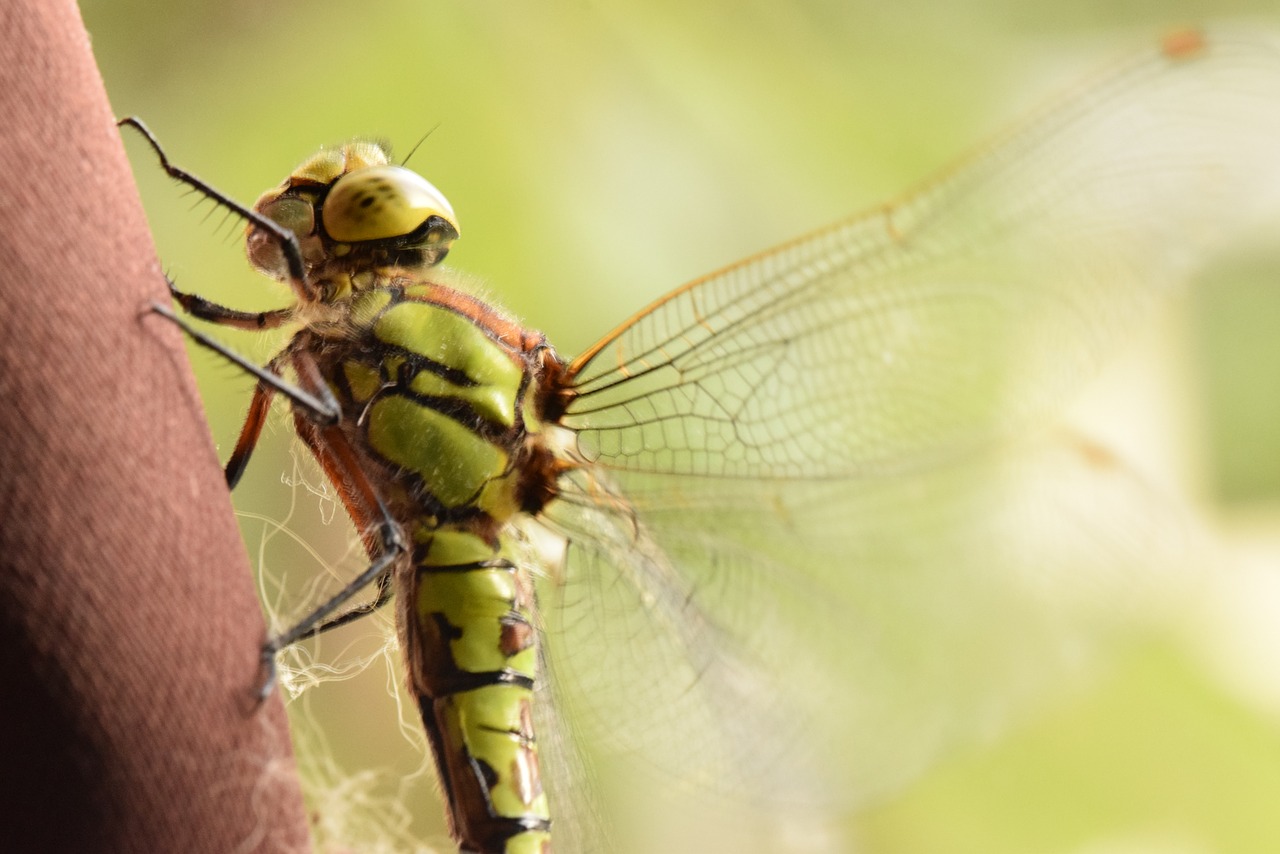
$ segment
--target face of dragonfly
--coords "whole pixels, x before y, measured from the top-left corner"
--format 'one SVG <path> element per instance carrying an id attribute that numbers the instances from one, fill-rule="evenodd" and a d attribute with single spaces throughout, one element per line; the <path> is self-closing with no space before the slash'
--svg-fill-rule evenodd
<path id="1" fill-rule="evenodd" d="M 1159 294 L 1184 280 L 1280 176 L 1280 53 L 1271 42 L 1223 33 L 1170 40 L 1072 92 L 932 184 L 890 205 L 764 253 L 681 288 L 620 326 L 555 377 L 539 377 L 558 404 L 552 425 L 565 468 L 545 509 L 512 522 L 529 561 L 539 564 L 546 676 L 539 688 L 539 736 L 557 836 L 568 850 L 593 846 L 589 798 L 576 758 L 578 743 L 611 748 L 698 788 L 770 804 L 770 812 L 862 804 L 902 784 L 946 747 L 985 732 L 1086 664 L 1095 648 L 1175 587 L 1186 540 L 1179 521 L 1108 453 L 1051 425 L 1055 411 Z M 295 232 L 328 300 L 360 289 L 359 273 L 379 263 L 428 271 L 458 234 L 446 201 L 385 160 L 380 164 L 321 163 L 327 183 L 290 182 L 261 199 L 258 209 Z M 387 184 L 388 219 L 363 223 L 354 214 L 379 193 L 374 175 Z M 250 257 L 275 276 L 283 265 L 250 234 Z M 546 530 L 568 543 L 563 556 L 547 561 L 538 547 Z M 402 247 L 375 257 L 360 244 L 409 235 Z"/>
<path id="2" fill-rule="evenodd" d="M 459 232 L 453 210 L 441 192 L 415 172 L 390 163 L 386 146 L 375 142 L 360 141 L 321 151 L 300 165 L 281 186 L 262 195 L 253 209 L 294 233 L 305 261 L 306 280 L 318 285 L 317 293 L 298 293 L 300 299 L 328 301 L 344 298 L 377 280 L 382 270 L 422 271 L 442 261 Z M 278 238 L 251 224 L 246 232 L 246 247 L 251 263 L 262 272 L 281 281 L 289 281 L 288 267 Z"/>

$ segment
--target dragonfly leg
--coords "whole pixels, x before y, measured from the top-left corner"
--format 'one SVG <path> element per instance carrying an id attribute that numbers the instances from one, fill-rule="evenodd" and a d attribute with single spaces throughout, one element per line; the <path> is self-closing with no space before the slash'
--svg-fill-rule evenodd
<path id="1" fill-rule="evenodd" d="M 254 331 L 277 328 L 293 318 L 293 310 L 289 308 L 262 312 L 248 312 L 232 309 L 213 302 L 197 295 L 178 290 L 173 280 L 166 277 L 170 293 L 187 314 L 202 320 L 232 327 Z"/>
<path id="2" fill-rule="evenodd" d="M 324 633 L 355 621 L 376 611 L 388 603 L 392 598 L 393 594 L 390 572 L 386 572 L 373 580 L 376 590 L 376 596 L 368 602 L 354 607 L 342 613 L 327 619 L 298 640 Z"/>
<path id="3" fill-rule="evenodd" d="M 309 293 L 301 249 L 295 233 L 256 211 L 241 204 L 190 173 L 171 164 L 165 152 L 155 136 L 141 119 L 130 116 L 117 121 L 118 126 L 132 128 L 142 136 L 157 155 L 162 169 L 172 178 L 186 185 L 275 238 L 279 244 L 285 257 L 290 277 L 297 293 Z"/>
<path id="4" fill-rule="evenodd" d="M 258 378 L 259 382 L 288 397 L 292 402 L 306 411 L 311 418 L 321 423 L 335 424 L 341 419 L 341 409 L 337 401 L 327 387 L 322 384 L 315 386 L 315 393 L 289 382 L 273 371 L 257 365 L 189 324 L 175 313 L 169 306 L 158 303 L 151 303 L 151 310 L 178 326 L 196 343 L 218 354 L 250 374 Z"/>
<path id="5" fill-rule="evenodd" d="M 228 489 L 234 489 L 242 476 L 263 429 L 271 402 L 275 395 L 275 388 L 260 381 L 256 386 L 236 444 L 224 468 L 224 474 Z M 265 369 L 278 375 L 278 364 L 281 357 L 277 357 L 266 365 Z"/>
<path id="6" fill-rule="evenodd" d="M 259 378 L 251 403 L 235 447 L 224 468 L 224 476 L 229 489 L 234 489 L 244 472 L 262 431 L 271 402 L 275 394 L 285 382 L 281 377 L 281 366 L 288 353 L 280 354 L 261 368 L 246 361 L 219 342 L 197 335 L 188 325 L 179 321 L 176 316 L 153 305 L 153 311 L 176 323 L 199 343 L 213 350 Z M 288 311 L 255 314 L 235 311 L 178 291 L 169 279 L 170 291 L 183 307 L 196 317 L 246 328 L 238 319 L 249 319 L 253 321 L 251 328 L 266 328 L 270 325 L 278 325 L 271 320 L 276 315 L 287 315 Z M 333 410 L 327 409 L 316 414 L 321 418 L 328 418 Z M 278 382 L 269 382 L 264 376 L 274 377 Z M 297 402 L 297 395 L 289 396 Z M 235 318 L 229 322 L 222 318 Z M 299 388 L 298 393 L 306 393 Z"/>
<path id="7" fill-rule="evenodd" d="M 358 456 L 339 427 L 319 425 L 296 412 L 295 421 L 300 437 L 310 447 L 333 483 L 340 485 L 340 497 L 357 528 L 365 532 L 365 547 L 372 560 L 367 568 L 340 591 L 282 634 L 269 638 L 262 648 L 262 662 L 266 674 L 258 695 L 265 698 L 273 688 L 276 677 L 276 654 L 290 644 L 351 622 L 376 610 L 391 599 L 391 573 L 396 561 L 410 551 L 400 526 L 361 467 Z M 376 596 L 368 602 L 331 617 L 345 603 L 351 600 L 370 584 L 376 585 Z M 295 367 L 305 383 L 312 377 L 312 365 L 304 354 L 295 358 Z"/>
<path id="8" fill-rule="evenodd" d="M 277 653 L 294 643 L 353 621 L 374 611 L 391 599 L 390 572 L 398 558 L 408 550 L 397 523 L 391 518 L 384 507 L 381 511 L 388 514 L 378 533 L 381 552 L 364 571 L 300 621 L 281 634 L 268 638 L 261 650 L 264 678 L 258 690 L 259 699 L 264 699 L 269 696 L 277 680 Z M 356 607 L 334 617 L 328 616 L 371 584 L 377 585 L 377 595 L 370 603 Z"/>

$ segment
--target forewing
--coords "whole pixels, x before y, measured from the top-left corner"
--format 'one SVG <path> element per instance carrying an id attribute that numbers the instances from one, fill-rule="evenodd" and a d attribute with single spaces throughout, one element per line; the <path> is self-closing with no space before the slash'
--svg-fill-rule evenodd
<path id="1" fill-rule="evenodd" d="M 1280 49 L 1259 35 L 1183 33 L 1071 92 L 911 196 L 693 282 L 651 307 L 592 348 L 571 366 L 577 396 L 562 423 L 580 433 L 582 452 L 605 467 L 634 471 L 743 477 L 825 478 L 858 476 L 927 465 L 1019 428 L 1058 405 L 1134 322 L 1151 298 L 1185 279 L 1213 248 L 1275 198 L 1280 168 Z"/>

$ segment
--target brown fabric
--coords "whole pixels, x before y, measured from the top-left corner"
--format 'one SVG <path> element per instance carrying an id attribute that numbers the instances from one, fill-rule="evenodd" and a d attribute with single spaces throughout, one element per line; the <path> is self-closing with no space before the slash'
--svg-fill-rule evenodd
<path id="1" fill-rule="evenodd" d="M 306 828 L 279 697 L 258 708 L 251 699 L 264 625 L 177 329 L 143 312 L 146 301 L 163 297 L 162 279 L 124 153 L 77 9 L 69 0 L 12 0 L 0 5 L 0 847 L 6 851 L 207 852 L 297 851 L 308 847 Z"/>

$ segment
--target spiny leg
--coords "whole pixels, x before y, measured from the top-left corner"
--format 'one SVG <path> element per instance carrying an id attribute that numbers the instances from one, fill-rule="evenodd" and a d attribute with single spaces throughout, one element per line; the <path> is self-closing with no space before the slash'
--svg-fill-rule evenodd
<path id="1" fill-rule="evenodd" d="M 242 368 L 259 377 L 247 415 L 235 447 L 223 471 L 229 488 L 234 489 L 243 474 L 261 433 L 270 404 L 279 387 L 277 383 L 265 380 L 229 348 L 212 338 L 199 334 L 170 311 L 166 311 L 153 304 L 152 311 L 175 323 L 196 341 Z M 229 308 L 195 295 L 179 291 L 172 279 L 165 276 L 170 293 L 188 314 L 206 321 L 228 326 L 256 331 L 278 327 L 292 318 L 292 308 L 263 312 L 245 312 Z M 281 365 L 287 354 L 281 353 L 261 369 L 282 382 Z M 317 417 L 325 417 L 325 413 L 317 413 Z"/>
<path id="2" fill-rule="evenodd" d="M 374 521 L 378 535 L 366 543 L 371 554 L 377 555 L 369 567 L 341 590 L 290 629 L 264 642 L 261 659 L 266 673 L 257 695 L 263 699 L 270 694 L 277 680 L 276 654 L 287 645 L 347 624 L 380 608 L 391 599 L 390 567 L 406 549 L 397 523 L 361 472 L 339 431 L 334 428 L 340 419 L 340 406 L 329 390 L 315 375 L 314 366 L 309 360 L 299 360 L 298 369 L 318 392 L 314 394 L 283 379 L 278 372 L 283 361 L 291 355 L 287 350 L 260 368 L 223 344 L 196 329 L 163 304 L 154 303 L 151 310 L 179 326 L 191 338 L 259 379 L 238 441 L 224 471 L 229 487 L 235 487 L 260 436 L 272 398 L 278 391 L 295 402 L 295 414 L 300 433 L 328 468 L 342 471 L 348 485 L 357 477 L 360 487 L 352 490 L 353 497 L 347 501 L 348 511 L 357 523 Z M 374 599 L 333 617 L 329 616 L 371 583 L 378 589 Z"/>
<path id="3" fill-rule="evenodd" d="M 117 121 L 119 127 L 131 127 L 141 134 L 156 154 L 164 171 L 172 178 L 190 187 L 260 229 L 272 235 L 278 242 L 285 257 L 291 282 L 297 293 L 311 293 L 300 246 L 294 232 L 252 209 L 241 204 L 190 173 L 172 164 L 155 136 L 140 118 L 130 116 Z"/>
<path id="4" fill-rule="evenodd" d="M 235 487 L 260 436 L 271 401 L 277 392 L 292 400 L 302 433 L 323 463 L 343 469 L 348 478 L 358 478 L 364 487 L 354 490 L 362 495 L 358 506 L 348 499 L 348 509 L 356 523 L 369 520 L 371 511 L 377 519 L 377 538 L 366 537 L 366 548 L 376 556 L 365 571 L 287 632 L 268 639 L 261 649 L 266 675 L 258 693 L 265 699 L 276 682 L 276 654 L 286 646 L 353 621 L 383 606 L 391 599 L 390 567 L 407 550 L 398 525 L 380 498 L 347 453 L 333 453 L 334 444 L 346 442 L 333 428 L 341 419 L 341 407 L 308 359 L 295 359 L 300 374 L 315 392 L 282 379 L 279 368 L 291 354 L 286 350 L 262 368 L 192 326 L 165 305 L 153 302 L 150 309 L 181 328 L 195 342 L 219 355 L 259 379 L 248 414 L 232 454 L 224 470 L 229 488 Z M 117 123 L 138 130 L 156 154 L 165 173 L 275 237 L 282 249 L 296 293 L 309 293 L 310 287 L 295 233 L 225 195 L 201 179 L 172 164 L 153 133 L 140 119 L 128 116 Z M 261 312 L 247 312 L 225 307 L 197 295 L 179 291 L 172 280 L 165 277 L 171 295 L 187 313 L 199 319 L 237 328 L 260 330 L 279 327 L 293 318 L 292 308 Z M 373 582 L 377 588 L 375 598 L 334 617 L 328 616 Z M 327 449 L 323 454 L 319 447 L 323 443 Z"/>
<path id="5" fill-rule="evenodd" d="M 190 325 L 168 306 L 154 301 L 150 309 L 178 326 L 196 343 L 220 355 L 253 376 L 276 392 L 283 394 L 308 413 L 313 420 L 327 424 L 336 424 L 341 416 L 341 407 L 326 386 L 320 385 L 317 394 L 312 394 L 300 386 L 289 382 L 279 375 L 248 360 L 225 345 Z"/>

